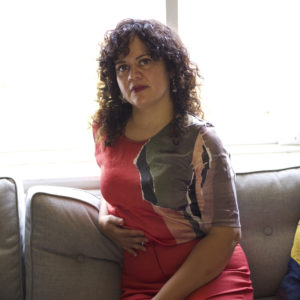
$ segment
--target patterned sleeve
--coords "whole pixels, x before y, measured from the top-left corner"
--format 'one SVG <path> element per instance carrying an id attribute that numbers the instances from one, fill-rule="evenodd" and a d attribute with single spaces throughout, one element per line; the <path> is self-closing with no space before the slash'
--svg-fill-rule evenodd
<path id="1" fill-rule="evenodd" d="M 202 230 L 207 233 L 212 226 L 240 227 L 240 223 L 235 186 L 235 175 L 231 165 L 229 155 L 224 148 L 222 143 L 212 126 L 203 126 L 196 140 L 193 156 L 193 163 L 196 182 L 195 186 L 196 190 L 196 195 L 201 214 Z"/>

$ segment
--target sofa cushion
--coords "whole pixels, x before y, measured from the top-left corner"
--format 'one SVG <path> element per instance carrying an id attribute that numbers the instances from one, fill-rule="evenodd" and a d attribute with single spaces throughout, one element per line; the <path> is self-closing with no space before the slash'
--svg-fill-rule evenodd
<path id="1" fill-rule="evenodd" d="M 295 235 L 293 246 L 291 252 L 291 257 L 288 263 L 288 270 L 281 284 L 280 289 L 278 294 L 280 299 L 293 300 L 298 300 L 300 296 L 300 219 L 299 221 Z"/>
<path id="2" fill-rule="evenodd" d="M 254 295 L 255 299 L 266 297 L 275 297 L 281 281 L 285 275 L 292 245 L 296 226 L 300 217 L 300 203 L 299 199 L 300 183 L 300 167 L 282 170 L 246 173 L 237 175 L 236 185 L 242 226 L 242 239 L 241 244 L 244 249 L 248 259 L 254 290 Z"/>
<path id="3" fill-rule="evenodd" d="M 23 266 L 23 237 L 25 208 L 23 188 L 16 180 L 10 177 L 0 177 L 0 299 L 11 300 L 19 300 L 24 299 L 24 278 L 23 274 L 24 270 Z"/>
<path id="4" fill-rule="evenodd" d="M 99 231 L 97 220 L 98 216 L 99 199 L 86 192 L 69 188 L 36 186 L 28 191 L 26 213 L 26 296 L 28 300 L 83 300 L 87 299 L 92 300 L 106 299 L 110 300 L 119 299 L 120 295 L 120 281 L 122 257 L 122 251 Z"/>

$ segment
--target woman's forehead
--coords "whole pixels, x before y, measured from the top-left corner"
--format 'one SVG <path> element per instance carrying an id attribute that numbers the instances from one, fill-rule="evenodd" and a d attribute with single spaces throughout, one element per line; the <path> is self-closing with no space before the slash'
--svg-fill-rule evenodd
<path id="1" fill-rule="evenodd" d="M 134 36 L 129 40 L 128 47 L 125 48 L 122 54 L 121 52 L 117 58 L 117 60 L 123 59 L 129 56 L 139 56 L 143 54 L 145 55 L 149 55 L 150 53 L 146 45 L 136 36 Z"/>

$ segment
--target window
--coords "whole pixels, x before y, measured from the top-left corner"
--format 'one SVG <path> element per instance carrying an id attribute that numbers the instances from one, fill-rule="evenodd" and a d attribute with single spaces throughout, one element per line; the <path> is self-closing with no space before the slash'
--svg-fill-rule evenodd
<path id="1" fill-rule="evenodd" d="M 128 1 L 118 0 L 103 1 L 97 0 L 42 0 L 12 0 L 0 2 L 0 105 L 0 169 L 3 174 L 11 173 L 32 182 L 57 184 L 57 178 L 67 178 L 69 184 L 76 177 L 75 187 L 87 187 L 91 181 L 96 184 L 99 171 L 94 159 L 94 148 L 91 132 L 88 128 L 88 119 L 96 108 L 96 77 L 98 45 L 107 30 L 114 28 L 118 21 L 125 18 L 154 18 L 166 23 L 174 25 L 191 54 L 191 58 L 197 63 L 204 78 L 202 90 L 206 118 L 216 125 L 219 134 L 227 145 L 267 143 L 278 144 L 294 144 L 294 148 L 282 151 L 297 153 L 289 158 L 292 163 L 299 164 L 300 124 L 298 113 L 300 104 L 300 45 L 297 38 L 300 21 L 298 17 L 297 0 L 188 0 L 153 0 L 149 1 L 133 0 Z M 261 160 L 273 150 L 265 148 Z M 251 146 L 247 151 L 258 153 L 257 147 Z M 283 160 L 273 157 L 269 162 Z"/>
<path id="2" fill-rule="evenodd" d="M 155 18 L 165 23 L 166 15 L 165 1 L 157 0 L 146 1 L 134 0 L 129 1 L 117 0 L 104 1 L 94 0 L 75 1 L 71 0 L 13 0 L 0 2 L 0 11 L 1 43 L 0 52 L 0 97 L 1 101 L 0 118 L 0 134 L 1 138 L 0 161 L 1 172 L 11 172 L 23 178 L 46 178 L 84 176 L 100 173 L 94 161 L 92 133 L 88 128 L 88 120 L 96 108 L 96 77 L 98 46 L 106 31 L 115 27 L 118 21 L 125 18 Z"/>
<path id="3" fill-rule="evenodd" d="M 300 91 L 299 87 L 300 77 L 300 45 L 298 37 L 300 25 L 299 10 L 298 0 L 214 0 L 210 1 L 200 0 L 178 1 L 178 23 L 179 33 L 190 52 L 192 58 L 199 66 L 200 72 L 204 78 L 202 90 L 207 119 L 211 120 L 217 127 L 219 133 L 227 144 L 255 144 L 265 143 L 300 144 L 300 123 L 299 119 L 300 99 Z"/>

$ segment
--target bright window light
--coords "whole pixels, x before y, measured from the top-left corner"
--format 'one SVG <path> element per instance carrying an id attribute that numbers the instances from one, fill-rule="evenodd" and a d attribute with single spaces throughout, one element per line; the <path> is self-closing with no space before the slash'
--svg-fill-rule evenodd
<path id="1" fill-rule="evenodd" d="M 0 51 L 0 134 L 1 138 L 0 159 L 1 172 L 6 168 L 25 166 L 29 167 L 21 175 L 29 170 L 39 177 L 43 172 L 49 175 L 49 169 L 53 166 L 53 172 L 61 172 L 52 165 L 62 163 L 69 163 L 68 168 L 75 163 L 89 161 L 94 164 L 92 132 L 88 129 L 88 120 L 95 110 L 97 67 L 96 59 L 99 51 L 98 43 L 102 41 L 105 31 L 114 28 L 119 21 L 125 18 L 153 18 L 165 23 L 166 14 L 165 1 L 157 0 L 146 1 L 136 0 L 125 1 L 121 0 L 111 0 L 107 1 L 93 0 L 12 0 L 0 2 L 0 25 L 1 31 L 0 40 L 1 44 Z M 76 172 L 82 175 L 82 169 L 78 169 L 69 171 L 73 176 Z M 48 169 L 43 167 L 37 170 L 37 165 L 48 164 Z M 65 170 L 58 175 L 62 176 Z"/>
<path id="2" fill-rule="evenodd" d="M 204 78 L 202 93 L 208 119 L 217 126 L 218 131 L 227 144 L 283 143 L 290 144 L 300 143 L 300 121 L 299 117 L 300 103 L 300 54 L 299 30 L 300 26 L 299 9 L 299 1 L 295 0 L 190 0 L 179 0 L 178 8 L 179 14 L 179 33 L 190 51 L 191 57 L 199 65 L 200 71 Z"/>

